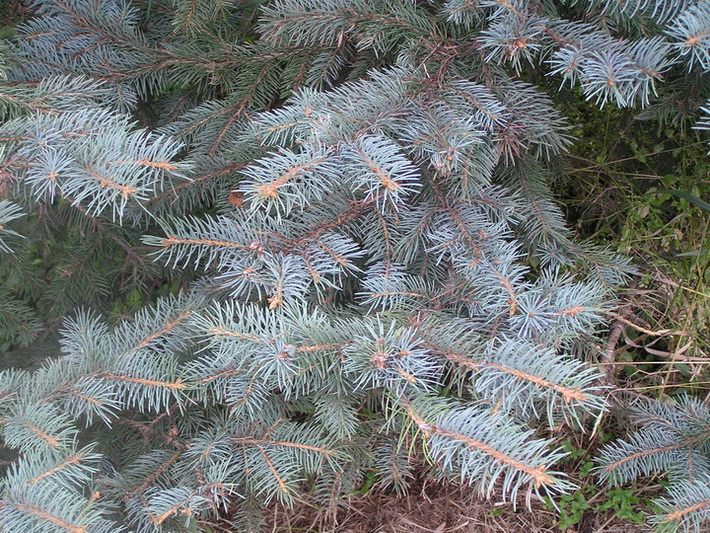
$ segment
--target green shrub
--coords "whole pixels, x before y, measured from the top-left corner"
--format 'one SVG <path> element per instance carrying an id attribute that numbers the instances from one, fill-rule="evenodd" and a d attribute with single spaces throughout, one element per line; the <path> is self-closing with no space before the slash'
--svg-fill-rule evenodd
<path id="1" fill-rule="evenodd" d="M 608 2 L 289 0 L 247 2 L 207 0 L 37 0 L 4 52 L 8 81 L 1 90 L 0 245 L 5 344 L 27 342 L 24 329 L 38 321 L 52 328 L 64 318 L 59 349 L 37 370 L 5 369 L 0 376 L 2 444 L 16 454 L 3 476 L 0 524 L 12 532 L 209 531 L 223 518 L 236 530 L 257 531 L 265 504 L 292 504 L 308 489 L 317 500 L 337 507 L 375 472 L 378 488 L 406 491 L 417 461 L 425 461 L 431 474 L 470 484 L 481 494 L 512 499 L 574 493 L 575 486 L 556 466 L 566 455 L 548 429 L 566 424 L 579 429 L 607 407 L 593 341 L 614 301 L 614 292 L 633 272 L 625 258 L 575 239 L 552 192 L 553 170 L 572 142 L 569 124 L 542 90 L 542 75 L 580 87 L 583 97 L 601 106 L 644 107 L 670 121 L 680 99 L 695 113 L 705 94 L 710 9 L 706 2 Z M 120 315 L 149 300 L 129 319 Z"/>

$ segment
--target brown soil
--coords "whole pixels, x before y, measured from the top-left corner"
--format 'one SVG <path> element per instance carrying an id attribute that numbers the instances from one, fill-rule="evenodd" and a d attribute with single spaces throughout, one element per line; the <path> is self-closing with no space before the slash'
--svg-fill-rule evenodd
<path id="1" fill-rule="evenodd" d="M 556 524 L 556 514 L 533 502 L 532 510 L 528 510 L 522 501 L 515 510 L 510 503 L 483 500 L 475 495 L 470 488 L 444 484 L 429 483 L 414 493 L 405 496 L 372 493 L 351 501 L 347 507 L 339 509 L 334 516 L 305 502 L 290 510 L 273 508 L 269 514 L 267 531 L 274 533 L 298 532 L 309 533 L 648 533 L 648 529 L 616 519 L 610 515 L 585 515 L 582 522 L 562 532 Z"/>

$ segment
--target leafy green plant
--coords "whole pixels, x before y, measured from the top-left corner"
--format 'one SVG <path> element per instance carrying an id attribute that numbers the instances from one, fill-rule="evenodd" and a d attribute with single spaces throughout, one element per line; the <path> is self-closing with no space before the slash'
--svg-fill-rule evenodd
<path id="1" fill-rule="evenodd" d="M 576 525 L 582 520 L 584 513 L 591 509 L 591 505 L 588 503 L 589 497 L 586 493 L 578 490 L 573 493 L 562 495 L 559 499 L 558 507 L 559 511 L 559 517 L 558 526 L 561 531 L 566 531 L 571 527 Z"/>
<path id="2" fill-rule="evenodd" d="M 589 450 L 576 447 L 568 438 L 560 442 L 563 449 L 568 452 L 565 462 L 579 480 L 579 488 L 571 493 L 562 495 L 556 499 L 546 498 L 545 509 L 556 511 L 558 515 L 557 526 L 563 532 L 581 523 L 586 515 L 601 516 L 611 513 L 616 518 L 638 524 L 644 524 L 646 514 L 654 503 L 649 499 L 643 500 L 637 496 L 637 491 L 633 488 L 606 488 L 597 484 L 594 471 L 597 466 Z M 602 441 L 607 440 L 611 435 L 607 435 Z"/>
<path id="3" fill-rule="evenodd" d="M 596 512 L 612 511 L 616 517 L 624 519 L 634 523 L 640 524 L 644 524 L 644 513 L 638 510 L 638 505 L 642 503 L 641 499 L 636 496 L 636 491 L 632 488 L 625 488 L 616 487 L 605 491 L 603 501 L 595 505 Z"/>

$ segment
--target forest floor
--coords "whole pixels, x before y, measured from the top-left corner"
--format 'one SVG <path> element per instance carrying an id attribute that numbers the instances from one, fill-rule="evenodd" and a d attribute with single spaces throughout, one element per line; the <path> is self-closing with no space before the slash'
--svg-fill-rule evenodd
<path id="1" fill-rule="evenodd" d="M 265 530 L 274 533 L 298 532 L 311 533 L 646 533 L 652 530 L 618 518 L 611 513 L 586 512 L 575 526 L 559 528 L 559 515 L 552 509 L 547 509 L 533 502 L 531 511 L 526 508 L 524 502 L 515 509 L 510 503 L 481 499 L 470 488 L 446 483 L 429 483 L 408 495 L 384 494 L 374 491 L 353 499 L 347 507 L 341 508 L 334 517 L 307 502 L 302 502 L 289 511 L 273 506 Z"/>

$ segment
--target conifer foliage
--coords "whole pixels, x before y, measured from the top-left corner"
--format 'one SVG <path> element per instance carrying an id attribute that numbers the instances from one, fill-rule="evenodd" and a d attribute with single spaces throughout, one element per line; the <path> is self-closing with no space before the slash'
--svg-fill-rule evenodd
<path id="1" fill-rule="evenodd" d="M 710 51 L 708 2 L 672 1 L 609 2 L 348 0 L 32 0 L 32 14 L 0 52 L 0 68 L 7 79 L 0 90 L 0 227 L 2 336 L 11 344 L 29 342 L 39 323 L 50 325 L 65 315 L 59 351 L 34 370 L 7 368 L 0 375 L 1 444 L 13 454 L 0 485 L 0 530 L 10 532 L 212 531 L 227 517 L 234 531 L 258 531 L 262 507 L 273 501 L 291 505 L 305 489 L 334 509 L 374 470 L 380 487 L 404 491 L 413 475 L 413 457 L 426 456 L 432 475 L 449 477 L 507 498 L 565 492 L 574 486 L 554 466 L 564 455 L 540 427 L 568 424 L 577 428 L 606 408 L 591 339 L 631 269 L 621 257 L 574 240 L 550 189 L 558 160 L 570 144 L 569 126 L 542 88 L 529 83 L 543 73 L 601 105 L 644 106 L 673 120 L 676 101 L 700 98 Z M 174 289 L 123 321 L 97 314 L 132 291 L 155 292 L 168 275 L 179 281 Z M 696 500 L 707 496 L 696 483 L 667 504 L 679 517 L 707 511 Z M 642 433 L 630 448 L 621 445 L 607 453 L 610 463 L 644 443 Z M 691 81 L 664 91 L 662 82 L 676 71 Z M 629 461 L 619 480 L 652 470 Z M 52 268 L 37 273 L 37 258 Z"/>

